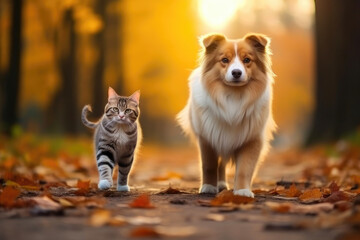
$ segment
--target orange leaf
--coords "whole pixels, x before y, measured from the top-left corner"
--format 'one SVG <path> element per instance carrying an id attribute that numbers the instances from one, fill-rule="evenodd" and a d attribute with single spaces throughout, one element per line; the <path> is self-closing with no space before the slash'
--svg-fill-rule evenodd
<path id="1" fill-rule="evenodd" d="M 10 208 L 16 205 L 16 201 L 17 197 L 20 195 L 20 190 L 9 186 L 6 186 L 3 190 L 1 194 L 0 195 L 0 205 L 7 208 Z"/>
<path id="2" fill-rule="evenodd" d="M 299 197 L 301 195 L 301 191 L 297 189 L 296 185 L 293 183 L 290 187 L 289 189 L 284 189 L 286 190 L 279 191 L 279 194 L 286 197 Z"/>
<path id="3" fill-rule="evenodd" d="M 302 202 L 306 202 L 307 203 L 315 201 L 320 200 L 320 199 L 323 195 L 319 188 L 313 188 L 315 189 L 310 189 L 305 191 L 303 194 L 299 196 L 299 198 Z"/>
<path id="4" fill-rule="evenodd" d="M 158 193 L 161 194 L 179 194 L 184 193 L 178 189 L 175 189 L 171 187 L 169 187 L 169 188 Z"/>
<path id="5" fill-rule="evenodd" d="M 211 202 L 211 206 L 220 206 L 226 203 L 242 204 L 246 204 L 254 202 L 256 200 L 253 198 L 244 196 L 234 195 L 232 191 L 228 190 L 224 190 L 216 196 Z"/>
<path id="6" fill-rule="evenodd" d="M 84 181 L 78 180 L 77 185 L 78 190 L 77 191 L 76 193 L 79 194 L 87 194 L 85 193 L 89 192 L 90 186 L 90 180 L 86 181 Z"/>
<path id="7" fill-rule="evenodd" d="M 96 210 L 91 214 L 89 222 L 91 226 L 98 227 L 102 226 L 108 223 L 109 222 L 111 218 L 111 214 L 109 210 L 99 209 L 97 210 Z"/>
<path id="8" fill-rule="evenodd" d="M 135 208 L 153 208 L 155 207 L 151 204 L 149 196 L 147 194 L 143 194 L 138 197 L 129 204 L 130 207 Z"/>
<path id="9" fill-rule="evenodd" d="M 336 192 L 340 190 L 340 188 L 334 181 L 332 182 L 331 183 L 329 187 L 329 188 L 331 192 L 332 193 Z"/>
<path id="10" fill-rule="evenodd" d="M 133 229 L 131 233 L 130 232 L 130 237 L 160 237 L 160 235 L 154 228 L 148 227 L 138 227 L 134 229 Z"/>
<path id="11" fill-rule="evenodd" d="M 328 202 L 333 203 L 341 201 L 347 201 L 351 198 L 350 197 L 349 195 L 342 191 L 338 191 L 334 192 L 328 197 L 324 199 L 323 198 L 323 202 Z"/>

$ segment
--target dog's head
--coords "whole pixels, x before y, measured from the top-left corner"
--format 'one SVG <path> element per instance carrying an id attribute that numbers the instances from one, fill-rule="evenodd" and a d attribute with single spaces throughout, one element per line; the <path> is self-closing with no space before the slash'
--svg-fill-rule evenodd
<path id="1" fill-rule="evenodd" d="M 201 56 L 204 76 L 209 79 L 210 82 L 216 81 L 218 86 L 219 82 L 230 87 L 242 87 L 248 85 L 253 81 L 266 81 L 268 74 L 273 74 L 271 70 L 270 49 L 269 50 L 270 39 L 264 35 L 260 34 L 248 34 L 243 39 L 231 40 L 220 34 L 210 34 L 201 38 L 201 42 L 203 49 Z"/>

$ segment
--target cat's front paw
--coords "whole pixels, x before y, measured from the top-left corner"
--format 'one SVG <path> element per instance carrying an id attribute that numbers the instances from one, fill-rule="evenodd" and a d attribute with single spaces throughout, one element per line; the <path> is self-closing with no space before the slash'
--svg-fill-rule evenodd
<path id="1" fill-rule="evenodd" d="M 205 193 L 216 194 L 218 191 L 217 187 L 214 186 L 210 184 L 203 184 L 199 192 L 201 193 Z"/>
<path id="2" fill-rule="evenodd" d="M 249 189 L 237 189 L 239 190 L 234 190 L 234 195 L 244 196 L 254 198 L 254 193 Z"/>
<path id="3" fill-rule="evenodd" d="M 130 191 L 130 189 L 128 185 L 118 185 L 117 187 L 117 191 L 128 192 Z"/>
<path id="4" fill-rule="evenodd" d="M 112 184 L 112 183 L 107 180 L 100 180 L 98 184 L 98 188 L 101 190 L 106 190 L 111 188 Z"/>

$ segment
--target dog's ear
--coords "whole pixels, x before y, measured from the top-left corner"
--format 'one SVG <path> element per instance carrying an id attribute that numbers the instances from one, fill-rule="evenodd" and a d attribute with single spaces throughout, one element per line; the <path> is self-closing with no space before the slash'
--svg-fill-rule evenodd
<path id="1" fill-rule="evenodd" d="M 252 34 L 248 34 L 245 36 L 245 40 L 249 42 L 257 51 L 264 53 L 269 49 L 270 41 L 271 41 L 270 38 L 262 34 L 258 34 L 250 33 Z"/>
<path id="2" fill-rule="evenodd" d="M 224 35 L 220 34 L 207 34 L 209 35 L 202 36 L 200 39 L 200 41 L 202 45 L 206 51 L 206 53 L 210 53 L 211 52 L 217 48 L 219 44 L 220 43 L 225 40 L 226 40 L 226 37 Z"/>

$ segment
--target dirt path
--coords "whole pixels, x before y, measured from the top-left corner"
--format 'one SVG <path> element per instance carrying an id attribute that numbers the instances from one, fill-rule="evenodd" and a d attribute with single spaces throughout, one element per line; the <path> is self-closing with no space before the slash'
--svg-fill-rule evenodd
<path id="1" fill-rule="evenodd" d="M 41 167 L 32 168 L 23 173 L 44 173 L 47 181 L 34 179 L 26 180 L 15 176 L 1 177 L 0 204 L 0 240 L 71 239 L 82 239 L 93 240 L 110 238 L 123 239 L 132 239 L 140 236 L 151 239 L 248 239 L 300 239 L 312 239 L 341 240 L 360 239 L 360 205 L 359 188 L 343 183 L 341 187 L 322 182 L 324 187 L 318 187 L 319 183 L 315 181 L 307 185 L 302 178 L 304 172 L 310 174 L 307 169 L 314 169 L 311 174 L 316 174 L 313 159 L 302 161 L 298 153 L 272 153 L 261 169 L 253 187 L 257 190 L 255 201 L 245 204 L 242 199 L 234 204 L 235 198 L 230 198 L 230 203 L 222 202 L 217 205 L 213 203 L 214 195 L 201 195 L 197 193 L 199 185 L 199 172 L 196 149 L 164 149 L 148 148 L 143 151 L 140 159 L 134 167 L 130 184 L 132 188 L 130 193 L 119 193 L 114 190 L 103 192 L 96 188 L 97 175 L 92 159 L 72 158 L 61 155 L 53 160 L 56 165 L 48 159 L 43 160 Z M 13 202 L 7 203 L 3 199 L 12 195 L 5 191 L 15 186 L 16 192 Z M 321 196 L 299 197 L 313 190 Z M 137 204 L 129 206 L 145 196 L 150 202 Z M 174 194 L 160 192 L 169 189 L 170 184 L 172 190 L 182 192 Z M 89 182 L 79 183 L 78 179 L 91 180 L 91 184 L 84 187 Z M 231 169 L 228 176 L 231 188 L 233 174 Z M 297 183 L 292 187 L 283 183 Z M 28 187 L 28 182 L 36 184 Z M 275 184 L 282 179 L 282 184 Z"/>

